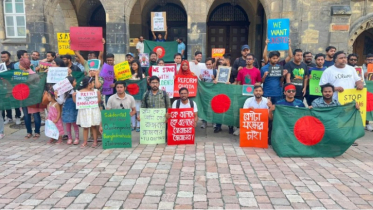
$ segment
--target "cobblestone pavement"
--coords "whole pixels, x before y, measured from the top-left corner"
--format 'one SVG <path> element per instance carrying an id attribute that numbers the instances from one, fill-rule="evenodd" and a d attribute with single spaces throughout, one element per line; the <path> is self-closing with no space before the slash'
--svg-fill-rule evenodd
<path id="1" fill-rule="evenodd" d="M 61 209 L 99 209 L 103 208 L 116 209 L 120 208 L 133 209 L 198 209 L 215 208 L 238 209 L 242 208 L 287 209 L 293 208 L 302 209 L 314 208 L 321 209 L 373 209 L 373 203 L 373 133 L 368 131 L 363 139 L 358 140 L 359 146 L 350 148 L 344 155 L 336 158 L 279 158 L 272 149 L 240 148 L 236 137 L 228 135 L 226 126 L 221 134 L 213 134 L 210 126 L 206 132 L 198 127 L 196 145 L 180 146 L 150 145 L 139 145 L 138 133 L 134 133 L 134 148 L 108 150 L 89 148 L 81 149 L 77 146 L 59 145 L 46 145 L 47 137 L 42 137 L 38 140 L 24 140 L 25 130 L 17 131 L 0 141 L 0 209 L 29 209 L 33 208 L 42 209 L 56 208 Z"/>

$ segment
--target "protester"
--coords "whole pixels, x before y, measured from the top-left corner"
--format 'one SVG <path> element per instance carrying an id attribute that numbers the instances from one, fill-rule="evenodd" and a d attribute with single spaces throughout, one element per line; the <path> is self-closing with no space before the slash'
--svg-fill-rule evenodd
<path id="1" fill-rule="evenodd" d="M 7 70 L 10 70 L 15 69 L 14 66 L 14 62 L 10 62 L 11 54 L 7 51 L 2 51 L 1 54 L 1 59 L 4 64 L 5 62 L 5 64 L 7 68 Z"/>
<path id="2" fill-rule="evenodd" d="M 52 137 L 48 143 L 50 144 L 54 143 L 55 140 L 57 140 L 56 144 L 61 144 L 62 142 L 62 137 L 64 133 L 64 129 L 63 124 L 61 118 L 61 108 L 59 104 L 57 103 L 54 92 L 53 93 L 51 89 L 49 92 L 48 90 L 48 99 L 49 103 L 47 108 L 48 112 L 48 120 L 52 121 L 55 125 L 57 128 L 59 132 L 59 138 L 57 139 L 53 139 Z"/>
<path id="3" fill-rule="evenodd" d="M 184 43 L 182 38 L 178 38 L 176 41 L 178 42 L 178 54 L 179 52 L 182 56 L 183 59 L 185 57 L 185 53 L 184 55 L 186 47 Z"/>
<path id="4" fill-rule="evenodd" d="M 33 51 L 31 55 L 31 63 L 33 67 L 34 67 L 36 72 L 40 71 L 39 70 L 39 65 L 40 53 L 37 51 Z"/>
<path id="5" fill-rule="evenodd" d="M 296 86 L 290 83 L 286 83 L 284 87 L 284 91 L 285 99 L 283 99 L 277 102 L 276 105 L 281 105 L 297 107 L 305 107 L 305 106 L 301 100 L 295 98 L 296 90 Z"/>
<path id="6" fill-rule="evenodd" d="M 48 51 L 46 55 L 46 58 L 42 60 L 42 62 L 46 62 L 51 63 L 56 57 L 56 53 L 52 51 Z"/>
<path id="7" fill-rule="evenodd" d="M 174 56 L 174 61 L 176 64 L 176 70 L 177 72 L 180 67 L 182 60 L 182 55 L 180 53 L 176 53 Z"/>
<path id="8" fill-rule="evenodd" d="M 29 56 L 27 51 L 25 50 L 18 50 L 17 52 L 17 56 L 18 60 L 22 59 L 20 58 L 25 58 L 29 59 Z M 19 62 L 14 63 L 14 69 L 20 69 L 19 64 L 20 66 L 20 62 L 18 61 Z"/>
<path id="9" fill-rule="evenodd" d="M 304 52 L 303 55 L 303 62 L 307 65 L 308 69 L 316 66 L 316 64 L 312 62 L 312 60 L 313 56 L 311 52 Z"/>
<path id="10" fill-rule="evenodd" d="M 145 78 L 145 74 L 142 71 L 139 60 L 134 60 L 131 65 L 131 69 L 132 77 L 130 80 L 141 80 Z M 136 113 L 131 117 L 132 127 L 133 125 L 132 131 L 135 130 L 137 131 L 135 132 L 140 132 L 140 121 L 137 120 L 137 115 L 138 117 L 140 113 L 141 101 L 142 100 L 135 100 L 136 108 Z"/>
<path id="11" fill-rule="evenodd" d="M 139 40 L 136 45 L 136 49 L 139 54 L 144 53 L 144 40 L 143 36 L 139 36 Z"/>
<path id="12" fill-rule="evenodd" d="M 156 76 L 152 76 L 151 78 L 150 76 L 149 82 L 151 89 L 144 93 L 141 103 L 141 108 L 166 108 L 166 109 L 171 107 L 170 99 L 168 95 L 165 91 L 159 90 L 160 83 L 160 79 Z M 137 118 L 140 120 L 140 117 Z"/>
<path id="13" fill-rule="evenodd" d="M 295 97 L 303 102 L 304 96 L 305 96 L 308 82 L 308 69 L 306 65 L 302 62 L 302 51 L 301 49 L 297 49 L 293 52 L 294 57 L 292 62 L 288 62 L 284 67 L 285 70 L 287 70 L 286 83 L 293 83 L 296 87 L 296 93 Z"/>
<path id="14" fill-rule="evenodd" d="M 363 69 L 365 79 L 366 78 L 368 77 L 368 71 L 367 73 L 368 64 L 373 64 L 373 53 L 368 53 L 366 56 L 365 62 L 364 63 L 362 67 Z"/>
<path id="15" fill-rule="evenodd" d="M 291 46 L 291 39 L 288 39 L 288 53 L 287 57 L 283 60 L 277 62 L 277 64 L 283 67 L 285 66 L 285 64 L 289 62 L 293 57 L 293 52 Z M 263 52 L 263 59 L 265 64 L 267 64 L 269 60 L 267 55 L 268 51 L 267 52 L 267 47 L 270 41 L 268 38 L 265 43 L 265 46 Z M 281 57 L 279 56 L 278 56 L 279 58 Z"/>
<path id="16" fill-rule="evenodd" d="M 195 59 L 193 61 L 197 66 L 199 62 L 200 64 L 202 60 L 202 52 L 200 51 L 196 51 L 194 55 L 194 56 Z"/>
<path id="17" fill-rule="evenodd" d="M 334 55 L 336 52 L 336 47 L 332 46 L 328 46 L 325 51 L 326 51 L 326 56 L 324 65 L 325 67 L 329 67 L 333 65 L 334 65 Z"/>
<path id="18" fill-rule="evenodd" d="M 329 83 L 326 84 L 322 86 L 321 87 L 322 97 L 319 97 L 315 99 L 312 103 L 312 106 L 309 106 L 309 108 L 329 107 L 339 106 L 341 105 L 338 100 L 334 99 L 333 98 L 334 90 L 334 86 Z"/>
<path id="19" fill-rule="evenodd" d="M 81 71 L 78 66 L 77 66 L 72 63 L 72 59 L 71 55 L 65 55 L 60 57 L 62 58 L 62 59 L 65 64 L 66 67 L 70 68 L 72 72 L 79 72 Z"/>
<path id="20" fill-rule="evenodd" d="M 168 33 L 166 28 L 164 39 L 161 33 L 158 33 L 157 36 L 155 35 L 154 31 L 152 31 L 153 39 L 154 41 L 159 42 L 165 42 L 167 39 Z"/>
<path id="21" fill-rule="evenodd" d="M 151 77 L 149 74 L 152 70 L 152 66 L 157 65 L 157 59 L 158 61 L 157 55 L 156 53 L 152 51 L 152 52 L 149 53 L 149 58 L 150 62 L 149 67 L 145 67 L 143 68 L 143 72 L 145 72 L 145 74 L 148 78 Z"/>
<path id="22" fill-rule="evenodd" d="M 134 59 L 134 55 L 130 52 L 126 54 L 126 59 L 128 62 L 130 66 L 131 64 L 132 63 Z"/>
<path id="23" fill-rule="evenodd" d="M 217 74 L 217 70 L 215 69 L 213 69 L 213 61 L 212 63 L 213 59 L 211 58 L 206 58 L 205 64 L 208 70 L 212 70 L 213 71 L 213 75 L 211 75 L 211 79 L 207 79 L 203 78 L 203 75 L 202 74 L 199 76 L 201 80 L 202 81 L 212 83 L 210 82 L 214 82 L 215 79 Z M 201 128 L 204 129 L 207 127 L 207 121 L 203 120 L 202 119 L 202 123 Z M 213 126 L 216 127 L 216 126 L 217 125 Z"/>
<path id="24" fill-rule="evenodd" d="M 261 76 L 261 72 L 257 68 L 253 66 L 254 60 L 254 55 L 249 53 L 249 54 L 246 55 L 246 66 L 239 71 L 237 77 L 237 81 L 239 85 L 246 85 L 244 84 L 253 85 L 260 85 L 262 81 Z"/>
<path id="25" fill-rule="evenodd" d="M 178 71 L 177 75 L 180 76 L 195 76 L 195 75 L 190 69 L 189 62 L 186 60 L 185 60 L 181 62 L 181 65 L 179 70 Z"/>
<path id="26" fill-rule="evenodd" d="M 156 66 L 165 66 L 165 63 L 163 59 L 158 59 L 156 63 Z M 152 77 L 153 75 L 153 67 L 152 65 L 149 69 L 148 75 L 150 76 L 148 77 Z"/>
<path id="27" fill-rule="evenodd" d="M 80 63 L 80 64 L 84 66 L 84 71 L 86 75 L 89 75 L 90 69 L 88 62 L 89 61 L 86 61 L 80 53 L 79 51 L 75 50 L 74 51 L 74 52 L 76 56 L 76 61 Z M 101 65 L 103 65 L 103 51 L 100 51 L 98 55 L 98 57 L 96 53 L 97 52 L 91 51 L 89 52 L 88 53 L 88 60 L 97 59 L 99 59 L 101 61 Z M 102 42 L 102 43 L 104 47 L 106 42 L 104 38 L 103 37 Z"/>
<path id="28" fill-rule="evenodd" d="M 232 66 L 231 73 L 231 77 L 233 77 L 234 78 L 229 82 L 234 83 L 234 81 L 233 79 L 236 79 L 239 71 L 247 65 L 246 56 L 250 53 L 250 49 L 249 45 L 243 45 L 241 48 L 241 57 L 235 59 L 235 60 Z M 259 69 L 260 66 L 258 62 L 254 56 L 253 66 L 258 69 Z"/>
<path id="29" fill-rule="evenodd" d="M 111 66 L 114 66 L 115 64 L 114 58 L 114 54 L 110 53 L 109 52 L 106 56 L 106 63 Z M 108 100 L 111 95 L 115 94 L 115 83 L 116 81 L 114 77 L 112 81 L 113 82 L 110 86 L 110 88 L 114 88 L 113 90 L 113 94 L 107 95 L 105 95 L 105 102 L 106 104 Z"/>
<path id="30" fill-rule="evenodd" d="M 348 63 L 347 64 L 353 67 L 355 67 L 357 65 L 358 59 L 358 55 L 353 53 L 354 54 L 349 54 L 347 59 Z"/>
<path id="31" fill-rule="evenodd" d="M 192 126 L 196 127 L 198 120 L 198 111 L 197 104 L 193 101 L 188 98 L 189 94 L 189 92 L 187 88 L 185 87 L 183 87 L 179 89 L 179 91 L 180 99 L 174 101 L 172 105 L 172 108 L 178 108 L 176 109 L 183 108 L 193 108 L 194 116 L 194 125 Z M 171 116 L 172 115 L 168 113 L 167 115 L 166 113 L 166 119 L 169 119 Z"/>
<path id="32" fill-rule="evenodd" d="M 325 66 L 324 68 L 325 55 L 321 53 L 315 55 L 316 66 L 309 69 L 309 79 L 313 78 L 312 77 L 312 71 L 323 71 L 327 68 Z M 318 96 L 312 95 L 310 95 L 309 86 L 309 84 L 307 87 L 306 100 L 309 107 L 311 105 L 313 100 L 314 100 L 319 97 Z"/>

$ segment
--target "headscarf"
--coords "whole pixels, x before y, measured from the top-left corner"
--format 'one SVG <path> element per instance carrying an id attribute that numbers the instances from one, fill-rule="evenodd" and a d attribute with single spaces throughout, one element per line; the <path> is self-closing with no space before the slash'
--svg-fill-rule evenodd
<path id="1" fill-rule="evenodd" d="M 194 76 L 194 74 L 195 73 L 191 72 L 189 64 L 189 61 L 185 60 L 181 62 L 180 68 L 177 75 L 182 76 Z M 188 67 L 188 69 L 186 71 L 182 69 L 182 67 L 184 63 L 186 63 Z"/>

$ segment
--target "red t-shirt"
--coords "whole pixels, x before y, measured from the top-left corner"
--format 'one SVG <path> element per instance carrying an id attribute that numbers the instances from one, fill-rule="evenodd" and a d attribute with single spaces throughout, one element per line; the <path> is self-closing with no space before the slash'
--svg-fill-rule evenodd
<path id="1" fill-rule="evenodd" d="M 249 84 L 253 85 L 258 82 L 261 82 L 261 74 L 260 70 L 254 67 L 250 69 L 248 69 L 245 67 L 238 72 L 237 79 L 237 81 L 240 81 L 242 85 Z"/>

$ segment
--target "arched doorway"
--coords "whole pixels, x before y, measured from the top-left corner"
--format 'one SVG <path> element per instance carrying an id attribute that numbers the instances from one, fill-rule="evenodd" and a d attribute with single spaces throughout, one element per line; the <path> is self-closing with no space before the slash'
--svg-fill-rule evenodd
<path id="1" fill-rule="evenodd" d="M 365 59 L 367 54 L 372 53 L 373 53 L 373 28 L 369 28 L 371 29 L 366 30 L 359 35 L 356 39 L 353 45 L 353 52 L 359 56 L 358 65 L 363 65 Z"/>

